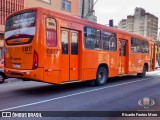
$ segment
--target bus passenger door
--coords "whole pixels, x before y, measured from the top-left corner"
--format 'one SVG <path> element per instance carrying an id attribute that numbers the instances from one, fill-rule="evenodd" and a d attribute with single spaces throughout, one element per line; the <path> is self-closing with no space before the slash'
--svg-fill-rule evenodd
<path id="1" fill-rule="evenodd" d="M 79 47 L 78 49 L 79 43 L 78 45 L 79 37 L 79 33 L 76 31 L 71 30 L 70 33 L 70 81 L 78 80 L 78 72 L 79 70 L 78 65 L 79 59 L 78 61 L 79 56 L 78 58 L 79 50 L 78 52 Z"/>
<path id="2" fill-rule="evenodd" d="M 61 40 L 62 50 L 61 63 L 60 61 L 61 67 L 61 76 L 60 74 L 61 77 L 60 82 L 65 82 L 69 81 L 69 30 L 65 29 L 62 29 L 61 32 Z"/>
<path id="3" fill-rule="evenodd" d="M 119 57 L 120 55 L 119 64 L 119 73 L 120 75 L 125 74 L 127 74 L 127 69 L 128 65 L 127 58 L 127 41 L 125 40 L 120 39 L 119 42 L 119 54 L 120 52 Z"/>
<path id="4" fill-rule="evenodd" d="M 61 82 L 67 82 L 71 81 L 78 80 L 78 74 L 79 76 L 78 71 L 79 71 L 78 64 L 78 51 L 79 53 L 78 48 L 79 35 L 78 31 L 71 30 L 67 29 L 62 29 L 61 31 L 62 49 L 61 66 Z"/>

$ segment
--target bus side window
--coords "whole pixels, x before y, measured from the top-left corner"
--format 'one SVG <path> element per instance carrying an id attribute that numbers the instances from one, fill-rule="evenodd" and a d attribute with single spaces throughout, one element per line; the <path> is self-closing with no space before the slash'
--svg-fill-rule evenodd
<path id="1" fill-rule="evenodd" d="M 85 48 L 89 49 L 93 49 L 94 48 L 94 44 L 92 39 L 93 37 L 92 33 L 92 29 L 88 27 L 85 27 L 84 30 L 85 44 Z"/>
<path id="2" fill-rule="evenodd" d="M 96 37 L 95 48 L 96 48 L 100 49 L 101 39 L 101 32 L 102 31 L 98 30 L 96 32 Z"/>
<path id="3" fill-rule="evenodd" d="M 145 53 L 149 53 L 149 45 L 148 41 L 145 41 L 144 47 L 144 51 Z"/>
<path id="4" fill-rule="evenodd" d="M 71 51 L 72 55 L 78 55 L 78 33 L 74 33 L 74 31 L 71 35 L 72 40 L 71 38 L 72 42 L 72 44 Z"/>
<path id="5" fill-rule="evenodd" d="M 84 38 L 85 48 L 88 49 L 100 49 L 100 43 L 101 35 L 100 30 L 98 30 L 94 28 L 88 27 L 84 27 L 84 36 L 85 40 Z"/>
<path id="6" fill-rule="evenodd" d="M 47 19 L 46 17 L 46 44 L 51 47 L 56 47 L 57 45 L 57 27 L 56 20 L 53 18 L 48 17 Z"/>
<path id="7" fill-rule="evenodd" d="M 140 40 L 138 39 L 136 39 L 136 46 L 137 52 L 141 52 L 140 45 Z"/>
<path id="8" fill-rule="evenodd" d="M 148 43 L 149 45 L 148 41 L 142 40 L 141 39 L 141 44 L 140 45 L 142 54 L 143 53 L 149 53 Z"/>
<path id="9" fill-rule="evenodd" d="M 103 49 L 105 50 L 112 51 L 116 51 L 117 49 L 117 38 L 115 33 L 107 32 L 108 31 L 103 31 L 102 35 L 102 39 Z"/>
<path id="10" fill-rule="evenodd" d="M 136 39 L 135 38 L 131 38 L 131 50 L 133 53 L 136 52 Z"/>
<path id="11" fill-rule="evenodd" d="M 61 42 L 62 46 L 62 54 L 68 54 L 68 39 L 69 35 L 68 31 L 62 30 L 61 37 L 62 44 Z"/>
<path id="12" fill-rule="evenodd" d="M 136 38 L 131 38 L 131 50 L 134 54 L 135 53 L 141 52 L 140 45 L 140 40 Z"/>

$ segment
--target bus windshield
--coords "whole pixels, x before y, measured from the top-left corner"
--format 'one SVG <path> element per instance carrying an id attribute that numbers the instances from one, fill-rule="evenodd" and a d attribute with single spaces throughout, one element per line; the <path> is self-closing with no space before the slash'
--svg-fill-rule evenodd
<path id="1" fill-rule="evenodd" d="M 14 16 L 9 17 L 6 21 L 5 37 L 7 44 L 11 43 L 9 42 L 8 41 L 19 38 L 29 38 L 34 36 L 35 34 L 36 18 L 36 12 L 34 11 L 30 11 L 22 13 L 21 13 Z"/>

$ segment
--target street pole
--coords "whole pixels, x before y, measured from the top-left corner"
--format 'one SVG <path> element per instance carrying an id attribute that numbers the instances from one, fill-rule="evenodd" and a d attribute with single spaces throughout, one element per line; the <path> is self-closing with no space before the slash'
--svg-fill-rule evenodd
<path id="1" fill-rule="evenodd" d="M 84 0 L 82 0 L 82 11 L 81 18 L 84 18 Z"/>

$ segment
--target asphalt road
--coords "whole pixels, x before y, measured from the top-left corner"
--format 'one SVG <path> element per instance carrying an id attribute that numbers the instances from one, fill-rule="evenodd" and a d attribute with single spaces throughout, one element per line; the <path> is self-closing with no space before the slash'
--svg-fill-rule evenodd
<path id="1" fill-rule="evenodd" d="M 136 75 L 132 75 L 125 77 L 121 77 L 113 78 L 109 79 L 109 81 L 107 85 L 99 87 L 92 86 L 85 83 L 80 83 L 57 86 L 51 84 L 43 83 L 28 81 L 24 82 L 20 80 L 16 79 L 11 79 L 7 80 L 4 84 L 0 84 L 0 111 L 137 111 L 141 110 L 160 111 L 160 70 L 157 71 L 146 74 L 148 75 L 144 78 L 137 78 Z M 45 120 L 43 119 L 52 120 L 56 119 L 61 120 L 84 120 L 113 120 L 118 119 L 122 120 L 129 119 L 138 119 L 138 118 L 122 118 L 96 117 L 92 118 L 84 117 L 83 118 L 75 117 L 73 118 L 70 117 L 66 118 L 36 118 L 39 120 Z M 143 97 L 148 97 L 156 103 L 148 108 L 144 108 L 144 106 L 140 106 L 138 103 L 139 100 L 145 98 Z M 11 118 L 11 120 L 17 120 L 21 118 Z M 0 118 L 1 119 L 7 120 L 10 118 Z M 152 118 L 153 119 L 160 119 L 160 118 Z M 150 120 L 151 118 L 144 118 Z M 30 118 L 24 118 L 28 120 Z M 35 120 L 35 118 L 32 119 Z M 141 120 L 143 119 L 139 118 Z"/>

